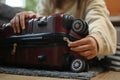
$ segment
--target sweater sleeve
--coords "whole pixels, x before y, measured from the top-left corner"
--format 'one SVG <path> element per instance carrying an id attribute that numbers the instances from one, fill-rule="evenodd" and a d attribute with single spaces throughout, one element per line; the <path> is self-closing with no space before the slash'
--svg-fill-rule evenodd
<path id="1" fill-rule="evenodd" d="M 104 0 L 88 0 L 86 10 L 86 12 L 85 16 L 86 14 L 85 20 L 88 22 L 89 26 L 90 35 L 88 36 L 91 36 L 95 38 L 98 44 L 99 50 L 98 56 L 99 55 L 106 55 L 115 53 L 116 49 L 116 41 L 117 43 L 116 39 L 117 41 L 116 35 L 116 31 L 111 22 L 109 18 L 109 11 L 108 11 L 105 3 Z"/>

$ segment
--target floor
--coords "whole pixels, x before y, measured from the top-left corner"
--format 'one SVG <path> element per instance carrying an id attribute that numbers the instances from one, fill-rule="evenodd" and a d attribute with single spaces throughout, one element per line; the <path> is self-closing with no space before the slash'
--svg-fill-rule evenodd
<path id="1" fill-rule="evenodd" d="M 0 76 L 0 80 L 80 80 L 78 79 L 67 79 L 59 78 L 45 77 L 40 77 L 26 76 L 16 75 L 6 74 L 2 74 L 1 72 Z M 120 80 L 120 72 L 112 71 L 108 71 L 103 73 L 102 73 L 98 75 L 97 76 L 92 78 L 91 80 Z"/>

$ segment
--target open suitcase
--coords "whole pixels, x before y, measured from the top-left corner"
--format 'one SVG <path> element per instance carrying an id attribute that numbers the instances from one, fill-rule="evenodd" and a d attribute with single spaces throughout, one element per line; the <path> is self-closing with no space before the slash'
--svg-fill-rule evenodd
<path id="1" fill-rule="evenodd" d="M 26 22 L 26 29 L 19 34 L 14 34 L 12 29 L 10 23 L 1 25 L 0 28 L 0 64 L 20 65 L 25 66 L 32 66 L 43 67 L 47 67 L 55 69 L 55 68 L 58 69 L 69 68 L 71 71 L 76 72 L 85 71 L 88 67 L 87 61 L 82 57 L 78 54 L 74 54 L 74 52 L 70 51 L 69 47 L 67 46 L 67 42 L 62 38 L 66 37 L 69 38 L 70 41 L 74 41 L 75 40 L 80 39 L 88 35 L 88 27 L 85 21 L 84 21 L 80 19 L 76 19 L 69 15 L 65 14 L 56 14 L 52 15 L 35 19 L 31 19 Z"/>

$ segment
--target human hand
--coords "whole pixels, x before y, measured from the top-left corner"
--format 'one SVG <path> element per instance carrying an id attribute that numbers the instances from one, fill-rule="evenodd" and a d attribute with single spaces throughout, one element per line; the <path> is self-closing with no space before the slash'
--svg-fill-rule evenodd
<path id="1" fill-rule="evenodd" d="M 97 43 L 95 39 L 96 38 L 94 38 L 90 36 L 83 38 L 79 40 L 73 42 L 69 42 L 68 45 L 72 51 L 73 51 L 79 54 L 89 60 L 92 59 L 97 56 L 98 48 Z"/>
<path id="2" fill-rule="evenodd" d="M 22 11 L 24 12 L 17 13 L 15 17 L 10 21 L 10 23 L 13 29 L 14 33 L 20 33 L 20 31 L 25 29 L 25 21 L 28 19 L 37 17 L 38 16 L 34 13 L 32 12 Z"/>

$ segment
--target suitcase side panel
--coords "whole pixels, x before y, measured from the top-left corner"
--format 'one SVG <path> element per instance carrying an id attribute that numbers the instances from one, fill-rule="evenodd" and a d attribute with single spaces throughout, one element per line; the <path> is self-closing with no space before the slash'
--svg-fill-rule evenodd
<path id="1" fill-rule="evenodd" d="M 4 48 L 0 49 L 1 53 L 0 54 L 0 58 L 1 62 L 8 64 L 22 65 L 35 66 L 42 66 L 57 67 L 61 67 L 63 66 L 62 59 L 64 54 L 68 53 L 69 50 L 68 47 L 64 46 L 60 45 L 62 46 L 58 46 L 44 47 L 38 47 L 24 48 L 26 47 L 20 48 L 18 47 L 15 54 L 13 56 L 11 53 L 12 49 L 7 49 L 7 50 L 6 52 L 6 48 Z M 40 57 L 44 56 L 43 57 L 43 58 Z"/>

